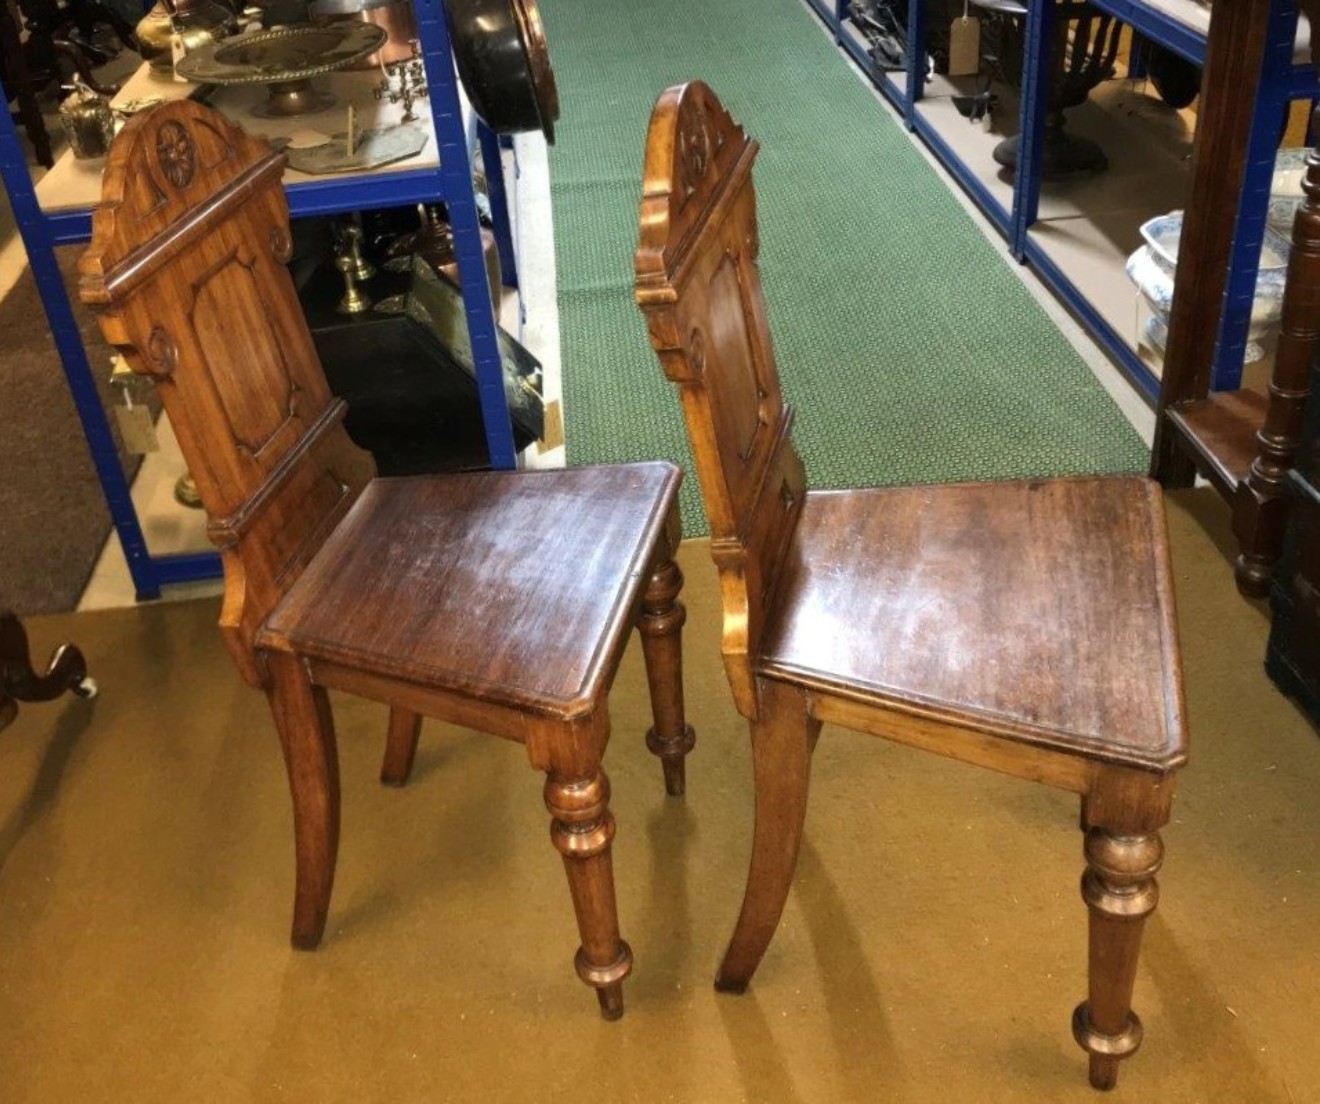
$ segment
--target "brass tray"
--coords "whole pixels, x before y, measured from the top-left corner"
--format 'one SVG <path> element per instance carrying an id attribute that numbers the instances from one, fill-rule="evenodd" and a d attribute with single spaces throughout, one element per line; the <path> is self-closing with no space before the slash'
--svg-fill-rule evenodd
<path id="1" fill-rule="evenodd" d="M 333 106 L 334 98 L 311 88 L 310 77 L 340 69 L 377 51 L 387 39 L 387 32 L 372 23 L 342 22 L 321 26 L 299 26 L 265 31 L 214 42 L 188 54 L 176 66 L 177 73 L 187 79 L 201 84 L 269 84 L 271 98 L 254 109 L 254 114 L 270 118 L 306 114 Z"/>

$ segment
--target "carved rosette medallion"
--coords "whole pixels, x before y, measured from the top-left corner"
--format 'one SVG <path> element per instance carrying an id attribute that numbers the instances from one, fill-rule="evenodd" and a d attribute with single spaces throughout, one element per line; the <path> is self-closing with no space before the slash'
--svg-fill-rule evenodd
<path id="1" fill-rule="evenodd" d="M 711 137 L 708 118 L 704 105 L 697 102 L 690 110 L 684 113 L 679 125 L 679 162 L 683 192 L 685 201 L 697 191 L 709 171 L 711 163 Z"/>
<path id="2" fill-rule="evenodd" d="M 194 177 L 196 169 L 196 148 L 190 135 L 182 125 L 174 121 L 168 121 L 161 126 L 157 134 L 156 152 L 163 175 L 174 186 L 181 189 L 187 186 Z"/>
<path id="3" fill-rule="evenodd" d="M 146 358 L 151 366 L 158 374 L 167 375 L 173 371 L 177 363 L 178 349 L 173 339 L 165 329 L 158 325 L 152 329 L 148 338 L 146 350 Z"/>

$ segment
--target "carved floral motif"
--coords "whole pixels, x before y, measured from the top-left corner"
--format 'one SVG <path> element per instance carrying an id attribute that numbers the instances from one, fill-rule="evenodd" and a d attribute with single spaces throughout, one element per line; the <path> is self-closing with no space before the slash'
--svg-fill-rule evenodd
<path id="1" fill-rule="evenodd" d="M 157 134 L 156 152 L 161 169 L 166 179 L 177 188 L 184 188 L 191 182 L 195 174 L 197 157 L 194 142 L 185 128 L 177 122 L 171 120 L 162 125 Z"/>
<path id="2" fill-rule="evenodd" d="M 704 105 L 698 102 L 681 117 L 679 128 L 679 163 L 684 199 L 690 198 L 699 188 L 711 167 L 711 136 L 708 117 Z"/>

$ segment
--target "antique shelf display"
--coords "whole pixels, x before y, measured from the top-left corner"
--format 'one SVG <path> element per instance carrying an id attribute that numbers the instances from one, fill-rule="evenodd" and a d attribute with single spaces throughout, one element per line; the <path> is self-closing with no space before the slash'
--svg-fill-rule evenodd
<path id="1" fill-rule="evenodd" d="M 452 230 L 479 389 L 480 411 L 491 466 L 502 469 L 515 467 L 517 450 L 501 383 L 501 357 L 493 299 L 487 280 L 481 226 L 474 193 L 474 158 L 479 147 L 486 171 L 494 229 L 505 285 L 517 289 L 518 273 L 497 135 L 463 109 L 446 23 L 439 0 L 416 0 L 417 31 L 429 92 L 431 126 L 436 139 L 415 159 L 375 170 L 320 177 L 286 173 L 285 191 L 294 218 L 430 202 L 444 203 Z M 39 183 L 34 183 L 11 118 L 0 119 L 0 169 L 101 486 L 139 599 L 157 598 L 163 585 L 217 576 L 220 563 L 213 551 L 189 547 L 153 552 L 137 514 L 94 377 L 105 368 L 88 362 L 53 247 L 87 241 L 91 232 L 91 207 L 99 194 L 99 167 L 95 161 L 77 162 L 67 153 Z M 152 93 L 167 99 L 188 95 L 192 86 L 155 79 L 145 63 L 120 94 L 129 99 Z M 364 91 L 369 105 L 372 74 L 336 71 L 318 79 L 344 99 Z M 217 91 L 215 99 L 248 101 L 251 93 L 242 86 Z"/>
<path id="2" fill-rule="evenodd" d="M 1041 179 L 1050 180 L 1080 172 L 1099 172 L 1108 168 L 1108 158 L 1095 141 L 1065 131 L 1065 111 L 1085 103 L 1092 90 L 1103 80 L 1111 76 L 1117 56 L 1122 23 L 1083 0 L 1043 0 L 1055 4 L 1049 68 L 1043 75 L 1046 109 L 1040 156 Z M 1017 0 L 971 0 L 976 7 L 991 14 L 993 27 L 996 31 L 995 68 L 999 79 L 1010 88 L 1020 89 L 1023 72 L 1028 4 Z M 993 152 L 994 160 L 1012 173 L 1017 169 L 1021 139 L 1018 134 L 998 142 Z"/>
<path id="3" fill-rule="evenodd" d="M 335 105 L 333 95 L 313 89 L 310 78 L 348 66 L 380 50 L 387 40 L 387 31 L 373 23 L 337 22 L 318 27 L 306 26 L 274 29 L 213 42 L 190 52 L 174 66 L 179 75 L 202 85 L 261 84 L 269 86 L 269 100 L 253 109 L 254 114 L 271 118 L 317 113 Z"/>

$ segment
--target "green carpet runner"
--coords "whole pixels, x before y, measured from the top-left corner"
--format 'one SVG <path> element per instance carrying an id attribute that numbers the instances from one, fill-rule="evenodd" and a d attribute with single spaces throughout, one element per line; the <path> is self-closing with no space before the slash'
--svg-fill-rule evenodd
<path id="1" fill-rule="evenodd" d="M 569 462 L 579 464 L 665 457 L 693 471 L 676 394 L 660 372 L 631 293 L 644 137 L 654 99 L 668 83 L 703 78 L 763 147 L 757 168 L 764 287 L 784 391 L 799 411 L 795 435 L 813 486 L 830 487 L 1143 470 L 1146 458 L 1141 439 L 1014 273 L 1004 248 L 987 240 L 882 104 L 849 67 L 799 0 L 540 0 L 563 104 L 551 166 Z M 694 476 L 684 483 L 685 534 L 707 533 Z"/>

